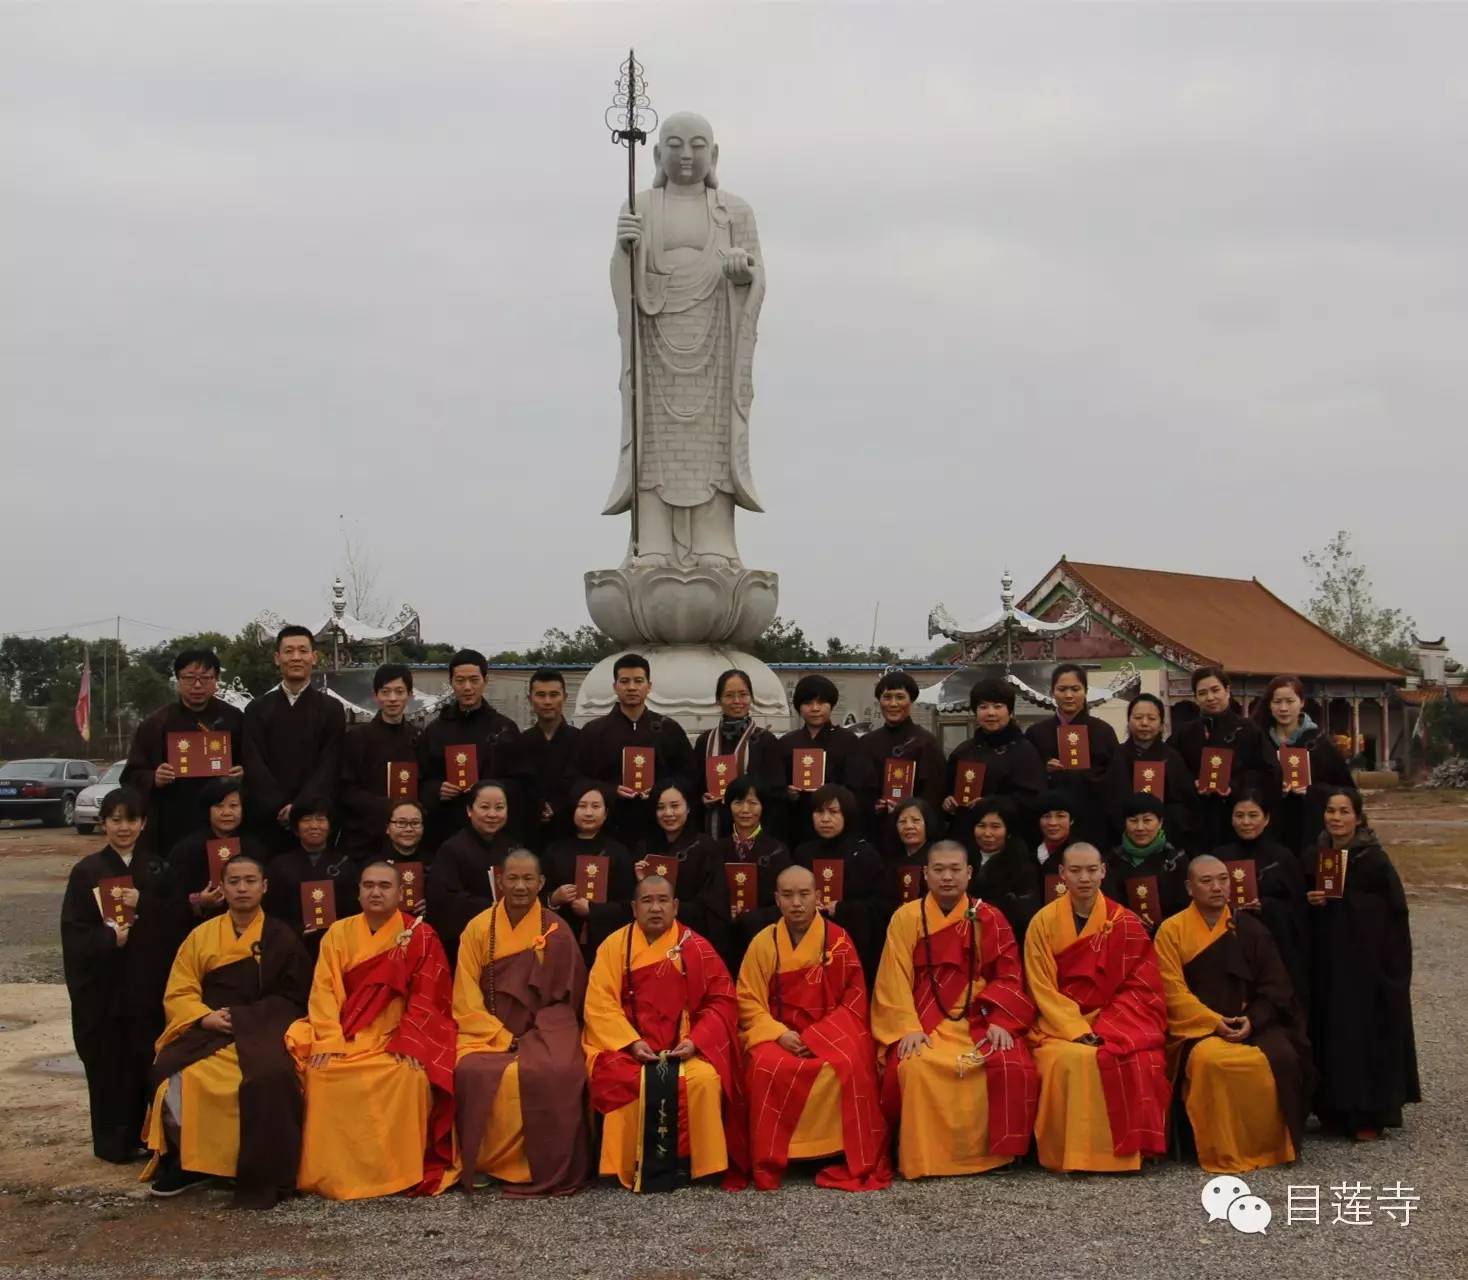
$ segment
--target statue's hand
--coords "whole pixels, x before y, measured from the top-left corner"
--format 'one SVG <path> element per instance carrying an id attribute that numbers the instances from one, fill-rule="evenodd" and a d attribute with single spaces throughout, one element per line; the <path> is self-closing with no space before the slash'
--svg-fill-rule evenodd
<path id="1" fill-rule="evenodd" d="M 754 271 L 754 258 L 748 251 L 738 248 L 731 248 L 725 252 L 722 267 L 724 276 L 736 285 L 746 285 L 752 283 Z"/>
<path id="2" fill-rule="evenodd" d="M 617 228 L 617 240 L 629 251 L 635 248 L 640 241 L 642 230 L 642 218 L 640 214 L 630 213 L 623 213 L 619 215 Z"/>

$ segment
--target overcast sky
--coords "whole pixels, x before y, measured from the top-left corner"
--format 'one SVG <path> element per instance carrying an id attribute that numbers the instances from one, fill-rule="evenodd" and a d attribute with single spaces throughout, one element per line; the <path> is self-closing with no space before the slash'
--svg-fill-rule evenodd
<path id="1" fill-rule="evenodd" d="M 927 610 L 940 599 L 962 620 L 992 609 L 1005 564 L 1026 589 L 1059 557 L 1260 579 L 1298 605 L 1309 592 L 1301 553 L 1350 528 L 1384 602 L 1402 607 L 1468 657 L 1468 593 L 1464 589 L 1468 296 L 1468 7 L 931 7 L 314 5 L 6 5 L 0 11 L 0 633 L 123 614 L 173 630 L 236 629 L 263 608 L 317 622 L 349 527 L 379 562 L 381 595 L 419 608 L 427 637 L 502 650 L 586 621 L 581 574 L 620 561 L 627 517 L 601 518 L 618 444 L 617 344 L 607 265 L 626 171 L 602 124 L 618 62 L 635 40 L 659 110 L 702 110 L 721 142 L 720 181 L 755 208 L 770 280 L 755 365 L 753 477 L 769 514 L 739 517 L 745 563 L 781 574 L 780 612 L 814 636 L 866 641 L 880 600 L 879 642 L 925 651 Z"/>

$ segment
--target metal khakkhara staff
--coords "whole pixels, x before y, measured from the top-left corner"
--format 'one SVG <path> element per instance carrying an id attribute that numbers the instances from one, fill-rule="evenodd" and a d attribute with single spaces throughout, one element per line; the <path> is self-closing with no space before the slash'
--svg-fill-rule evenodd
<path id="1" fill-rule="evenodd" d="M 629 57 L 620 67 L 612 104 L 604 115 L 614 145 L 625 145 L 628 156 L 628 205 L 630 213 L 636 213 L 636 145 L 646 143 L 650 130 L 657 126 L 657 114 L 651 107 L 642 66 L 635 60 L 635 51 L 629 48 Z M 630 498 L 632 556 L 639 555 L 640 538 L 639 507 L 640 437 L 637 285 L 638 259 L 637 248 L 629 250 L 629 309 L 628 318 L 631 365 L 630 380 L 631 481 Z"/>

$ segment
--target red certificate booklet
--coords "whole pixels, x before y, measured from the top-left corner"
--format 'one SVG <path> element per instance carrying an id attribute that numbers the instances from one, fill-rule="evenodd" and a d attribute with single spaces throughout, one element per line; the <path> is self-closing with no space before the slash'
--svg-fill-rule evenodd
<path id="1" fill-rule="evenodd" d="M 842 900 L 844 885 L 844 862 L 840 859 L 815 859 L 812 866 L 821 905 L 827 907 L 832 907 Z"/>
<path id="2" fill-rule="evenodd" d="M 1066 889 L 1058 874 L 1046 874 L 1044 878 L 1044 893 L 1046 901 L 1052 901 L 1065 893 Z"/>
<path id="3" fill-rule="evenodd" d="M 1280 748 L 1279 755 L 1284 790 L 1293 790 L 1299 788 L 1308 788 L 1311 784 L 1311 769 L 1309 748 L 1285 746 Z"/>
<path id="4" fill-rule="evenodd" d="M 917 899 L 924 893 L 924 884 L 923 867 L 918 864 L 903 863 L 895 865 L 892 869 L 894 884 L 894 896 L 900 905 Z"/>
<path id="5" fill-rule="evenodd" d="M 883 798 L 893 802 L 900 802 L 912 798 L 915 788 L 915 760 L 897 757 L 889 757 L 885 760 L 884 771 Z"/>
<path id="6" fill-rule="evenodd" d="M 303 927 L 307 929 L 325 929 L 337 921 L 335 889 L 335 883 L 331 879 L 302 882 L 300 892 Z"/>
<path id="7" fill-rule="evenodd" d="M 737 759 L 734 754 L 712 756 L 706 759 L 706 792 L 722 802 L 727 787 L 735 780 L 737 768 Z"/>
<path id="8" fill-rule="evenodd" d="M 200 730 L 185 732 L 171 732 L 166 735 L 167 762 L 179 778 L 225 777 L 232 767 L 232 753 L 230 733 L 220 730 L 209 731 Z"/>
<path id="9" fill-rule="evenodd" d="M 1165 800 L 1165 785 L 1166 767 L 1163 761 L 1139 761 L 1134 762 L 1133 779 L 1133 792 L 1139 794 L 1149 794 L 1160 800 Z"/>
<path id="10" fill-rule="evenodd" d="M 447 782 L 466 791 L 478 781 L 477 747 L 473 744 L 454 744 L 444 748 L 445 778 Z"/>
<path id="11" fill-rule="evenodd" d="M 1155 930 L 1160 923 L 1161 911 L 1157 876 L 1136 877 L 1124 881 L 1129 907 L 1138 915 L 1149 930 Z"/>
<path id="12" fill-rule="evenodd" d="M 97 893 L 100 908 L 103 918 L 119 926 L 131 926 L 136 918 L 136 907 L 128 906 L 123 900 L 123 891 L 134 888 L 134 880 L 130 875 L 103 879 L 99 883 Z"/>
<path id="13" fill-rule="evenodd" d="M 240 852 L 241 842 L 237 837 L 206 839 L 206 850 L 209 868 L 209 887 L 218 888 L 222 886 L 222 875 L 225 862 Z"/>
<path id="14" fill-rule="evenodd" d="M 677 858 L 666 855 L 659 856 L 653 855 L 648 855 L 646 869 L 643 873 L 643 878 L 649 875 L 658 875 L 667 879 L 672 887 L 676 890 L 680 863 Z"/>
<path id="15" fill-rule="evenodd" d="M 1088 725 L 1069 724 L 1060 726 L 1057 733 L 1058 757 L 1062 768 L 1086 770 L 1091 767 Z"/>
<path id="16" fill-rule="evenodd" d="M 650 796 L 655 782 L 655 752 L 649 747 L 628 746 L 622 749 L 622 785 L 642 796 Z"/>
<path id="17" fill-rule="evenodd" d="M 728 862 L 724 867 L 727 896 L 731 920 L 756 906 L 757 884 L 757 868 L 753 862 Z"/>
<path id="18" fill-rule="evenodd" d="M 419 797 L 419 769 L 417 763 L 412 761 L 392 761 L 387 764 L 386 773 L 386 796 L 393 801 L 417 801 Z"/>
<path id="19" fill-rule="evenodd" d="M 818 747 L 797 748 L 792 754 L 792 779 L 791 784 L 796 790 L 804 792 L 813 792 L 825 785 L 826 771 L 826 750 Z"/>
<path id="20" fill-rule="evenodd" d="M 404 912 L 413 913 L 421 901 L 424 887 L 423 876 L 423 864 L 419 861 L 402 861 L 395 864 L 399 872 L 401 883 L 401 908 Z"/>
<path id="21" fill-rule="evenodd" d="M 1322 851 L 1319 855 L 1315 887 L 1322 892 L 1327 900 L 1343 899 L 1347 869 L 1348 851 L 1331 848 Z"/>
<path id="22" fill-rule="evenodd" d="M 1230 860 L 1223 862 L 1229 874 L 1229 905 L 1234 908 L 1243 907 L 1259 899 L 1255 859 Z"/>
<path id="23" fill-rule="evenodd" d="M 981 799 L 986 771 L 986 764 L 971 760 L 960 760 L 956 763 L 953 797 L 958 807 L 969 807 Z"/>
<path id="24" fill-rule="evenodd" d="M 1206 747 L 1202 754 L 1197 781 L 1197 789 L 1200 794 L 1221 794 L 1229 789 L 1234 753 L 1232 749 Z"/>
<path id="25" fill-rule="evenodd" d="M 578 855 L 575 864 L 575 879 L 576 895 L 589 903 L 604 904 L 608 901 L 608 885 L 611 861 L 610 856 Z"/>

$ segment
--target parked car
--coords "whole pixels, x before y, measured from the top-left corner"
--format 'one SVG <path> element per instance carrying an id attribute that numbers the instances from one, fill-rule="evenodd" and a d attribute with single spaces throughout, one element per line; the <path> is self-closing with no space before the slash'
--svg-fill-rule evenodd
<path id="1" fill-rule="evenodd" d="M 98 782 L 84 789 L 76 798 L 74 823 L 77 834 L 89 834 L 95 830 L 99 820 L 99 810 L 102 801 L 108 793 L 119 786 L 122 771 L 126 762 L 122 759 L 111 764 L 102 775 Z"/>
<path id="2" fill-rule="evenodd" d="M 0 766 L 0 818 L 14 819 L 41 818 L 47 826 L 71 826 L 75 818 L 76 799 L 83 790 L 98 781 L 98 770 L 89 760 L 49 758 L 11 761 Z"/>

